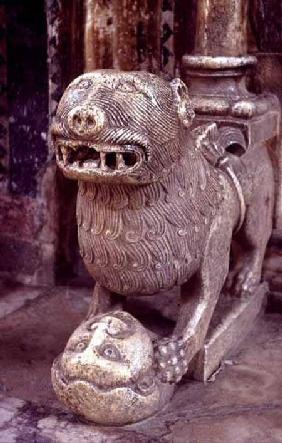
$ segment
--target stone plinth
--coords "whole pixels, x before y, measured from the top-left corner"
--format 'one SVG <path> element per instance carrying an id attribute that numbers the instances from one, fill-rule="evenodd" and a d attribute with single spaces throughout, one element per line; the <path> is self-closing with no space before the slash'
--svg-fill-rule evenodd
<path id="1" fill-rule="evenodd" d="M 214 320 L 210 326 L 208 334 L 204 346 L 195 359 L 195 368 L 192 376 L 197 380 L 206 382 L 213 373 L 219 368 L 222 361 L 229 356 L 237 349 L 239 345 L 252 329 L 257 318 L 263 311 L 265 304 L 267 289 L 267 284 L 261 284 L 255 293 L 247 299 L 231 299 L 223 296 L 217 306 L 214 315 Z"/>

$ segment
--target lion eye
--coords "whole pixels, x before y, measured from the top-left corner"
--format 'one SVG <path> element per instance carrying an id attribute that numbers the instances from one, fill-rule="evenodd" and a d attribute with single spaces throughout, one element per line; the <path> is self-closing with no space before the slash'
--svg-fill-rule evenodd
<path id="1" fill-rule="evenodd" d="M 117 86 L 116 90 L 120 91 L 121 92 L 129 93 L 138 92 L 134 84 L 133 84 L 129 82 L 120 82 Z"/>
<path id="2" fill-rule="evenodd" d="M 109 360 L 117 361 L 121 360 L 121 355 L 119 351 L 114 345 L 108 344 L 100 348 L 100 355 Z"/>
<path id="3" fill-rule="evenodd" d="M 91 88 L 92 84 L 92 81 L 88 79 L 83 79 L 78 83 L 77 87 L 81 89 L 87 89 Z"/>

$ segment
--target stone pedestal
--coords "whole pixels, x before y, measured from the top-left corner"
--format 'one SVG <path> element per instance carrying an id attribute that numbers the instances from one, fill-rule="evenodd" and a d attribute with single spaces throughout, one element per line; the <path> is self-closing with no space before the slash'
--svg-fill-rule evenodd
<path id="1" fill-rule="evenodd" d="M 266 283 L 262 283 L 252 296 L 245 299 L 231 299 L 227 296 L 223 295 L 216 308 L 213 319 L 211 324 L 203 347 L 194 360 L 193 378 L 197 380 L 206 382 L 209 378 L 220 366 L 221 362 L 235 351 L 254 326 L 255 322 L 264 309 L 268 287 Z"/>

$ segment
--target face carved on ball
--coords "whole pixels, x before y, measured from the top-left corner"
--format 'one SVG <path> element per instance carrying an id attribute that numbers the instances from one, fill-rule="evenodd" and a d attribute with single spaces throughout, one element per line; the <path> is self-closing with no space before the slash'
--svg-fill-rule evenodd
<path id="1" fill-rule="evenodd" d="M 193 115 L 186 87 L 181 80 L 176 79 L 169 83 L 152 74 L 141 72 L 129 73 L 104 70 L 82 75 L 72 82 L 61 99 L 51 131 L 58 165 L 65 175 L 70 178 L 96 182 L 107 182 L 144 183 L 158 180 L 162 175 L 167 173 L 181 153 L 180 133 L 190 125 Z"/>
<path id="2" fill-rule="evenodd" d="M 163 403 L 172 395 L 173 389 L 170 385 L 162 385 L 155 374 L 153 348 L 151 339 L 146 329 L 131 315 L 122 311 L 118 311 L 100 316 L 94 317 L 82 323 L 74 332 L 70 338 L 63 353 L 54 363 L 52 370 L 52 379 L 54 388 L 59 398 L 72 410 L 85 418 L 98 423 L 106 423 L 121 424 L 142 419 L 156 412 Z"/>
<path id="3" fill-rule="evenodd" d="M 84 323 L 73 333 L 68 342 L 63 356 L 61 362 L 62 369 L 71 379 L 76 378 L 81 378 L 95 384 L 101 388 L 120 386 L 130 383 L 134 383 L 139 379 L 141 375 L 147 373 L 151 370 L 153 363 L 153 350 L 151 341 L 145 329 L 136 323 L 130 315 L 124 312 L 118 312 L 112 314 L 96 317 Z"/>

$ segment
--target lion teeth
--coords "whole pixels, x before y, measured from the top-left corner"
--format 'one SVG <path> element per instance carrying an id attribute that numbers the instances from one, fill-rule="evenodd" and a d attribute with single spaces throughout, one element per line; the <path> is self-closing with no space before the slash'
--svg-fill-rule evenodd
<path id="1" fill-rule="evenodd" d="M 109 169 L 107 165 L 106 164 L 106 153 L 102 152 L 100 152 L 101 168 L 102 170 L 106 170 L 105 171 Z"/>
<path id="2" fill-rule="evenodd" d="M 123 155 L 124 154 L 118 153 L 116 155 L 116 163 L 118 170 L 124 169 L 125 167 L 124 159 Z"/>
<path id="3" fill-rule="evenodd" d="M 65 166 L 63 167 L 69 166 L 80 169 L 84 167 L 88 169 L 99 169 L 104 172 L 118 172 L 122 173 L 138 164 L 141 160 L 140 153 L 135 151 L 131 145 L 122 146 L 119 150 L 117 146 L 106 146 L 105 149 L 98 147 L 95 149 L 96 146 L 89 146 L 86 144 L 82 144 L 74 146 L 73 144 L 59 144 L 57 147 L 57 153 L 59 161 Z"/>
<path id="4" fill-rule="evenodd" d="M 62 146 L 61 149 L 62 156 L 63 158 L 63 162 L 64 166 L 66 166 L 68 162 L 68 149 L 64 146 Z"/>
<path id="5" fill-rule="evenodd" d="M 100 159 L 96 160 L 88 159 L 89 160 L 85 160 L 83 164 L 87 166 L 88 167 L 94 168 L 98 168 L 100 165 Z"/>

